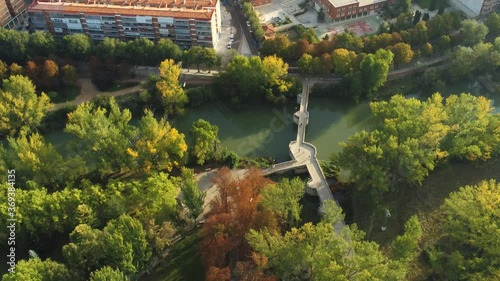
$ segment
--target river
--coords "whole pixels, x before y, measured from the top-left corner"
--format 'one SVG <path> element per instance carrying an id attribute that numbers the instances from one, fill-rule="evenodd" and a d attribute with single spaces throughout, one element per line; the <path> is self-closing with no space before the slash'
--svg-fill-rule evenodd
<path id="1" fill-rule="evenodd" d="M 187 136 L 192 123 L 200 118 L 218 126 L 221 145 L 234 151 L 241 156 L 270 156 L 279 161 L 289 160 L 288 151 L 288 143 L 296 138 L 296 127 L 291 120 L 297 104 L 293 102 L 283 106 L 260 105 L 245 109 L 237 109 L 220 102 L 212 102 L 203 106 L 188 109 L 185 115 L 178 117 L 171 121 L 174 126 Z M 368 102 L 358 104 L 336 101 L 330 98 L 311 95 L 309 105 L 310 119 L 305 140 L 317 146 L 318 159 L 327 160 L 333 152 L 339 152 L 341 148 L 338 142 L 345 141 L 356 132 L 364 129 L 368 129 L 373 125 Z M 471 92 L 479 96 L 483 91 L 477 84 L 469 83 L 463 83 L 447 87 L 441 92 L 444 96 L 459 92 Z M 46 137 L 61 152 L 66 142 L 74 137 L 61 131 L 49 133 Z M 500 101 L 500 94 L 486 94 L 489 99 Z M 422 98 L 421 92 L 407 95 L 413 97 Z M 137 125 L 137 117 L 131 122 Z M 500 106 L 494 111 L 500 113 Z"/>

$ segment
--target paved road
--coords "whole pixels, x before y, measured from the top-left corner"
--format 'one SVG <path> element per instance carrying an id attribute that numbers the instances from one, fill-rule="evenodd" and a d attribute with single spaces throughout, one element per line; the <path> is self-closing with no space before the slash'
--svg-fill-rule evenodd
<path id="1" fill-rule="evenodd" d="M 259 54 L 258 50 L 254 43 L 252 34 L 250 33 L 250 29 L 248 28 L 246 24 L 246 20 L 244 16 L 243 11 L 239 6 L 239 5 L 236 0 L 228 0 L 227 2 L 229 7 L 228 8 L 232 16 L 232 17 L 235 21 L 235 27 L 236 25 L 239 30 L 242 30 L 244 36 L 245 36 L 252 55 L 254 56 L 258 56 Z"/>

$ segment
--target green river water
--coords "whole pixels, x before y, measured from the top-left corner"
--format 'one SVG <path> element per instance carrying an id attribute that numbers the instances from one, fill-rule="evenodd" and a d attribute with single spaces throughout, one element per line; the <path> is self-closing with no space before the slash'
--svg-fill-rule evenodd
<path id="1" fill-rule="evenodd" d="M 284 161 L 289 159 L 288 152 L 288 143 L 296 138 L 296 127 L 291 120 L 298 104 L 291 102 L 284 106 L 259 105 L 244 109 L 236 109 L 219 102 L 213 102 L 200 107 L 188 109 L 185 115 L 178 117 L 171 121 L 178 130 L 187 135 L 193 122 L 201 118 L 219 127 L 219 137 L 221 141 L 221 145 L 228 148 L 241 156 L 269 156 L 274 158 L 278 161 Z M 339 142 L 346 141 L 348 137 L 361 130 L 370 128 L 372 124 L 371 113 L 367 102 L 358 104 L 336 101 L 329 98 L 311 95 L 309 106 L 310 118 L 305 140 L 317 146 L 318 159 L 327 160 L 332 153 L 340 151 Z M 446 96 L 452 93 L 469 92 L 479 95 L 483 93 L 481 88 L 470 83 L 446 87 L 448 88 L 442 94 Z M 46 139 L 61 150 L 67 142 L 75 137 L 60 131 L 47 134 Z M 500 101 L 500 94 L 492 95 L 485 94 L 489 99 Z M 419 92 L 408 96 L 420 97 Z M 496 108 L 495 112 L 500 112 L 500 108 Z M 132 123 L 138 123 L 135 118 Z"/>

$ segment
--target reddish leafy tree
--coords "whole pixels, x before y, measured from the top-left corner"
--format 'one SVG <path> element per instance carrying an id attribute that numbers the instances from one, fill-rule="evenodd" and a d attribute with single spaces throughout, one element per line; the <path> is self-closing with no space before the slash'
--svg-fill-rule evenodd
<path id="1" fill-rule="evenodd" d="M 33 61 L 28 61 L 25 67 L 24 72 L 32 81 L 38 81 L 39 75 L 39 68 L 37 64 Z"/>
<path id="2" fill-rule="evenodd" d="M 229 281 L 231 278 L 231 273 L 229 267 L 220 268 L 212 266 L 207 270 L 205 278 L 206 281 Z"/>

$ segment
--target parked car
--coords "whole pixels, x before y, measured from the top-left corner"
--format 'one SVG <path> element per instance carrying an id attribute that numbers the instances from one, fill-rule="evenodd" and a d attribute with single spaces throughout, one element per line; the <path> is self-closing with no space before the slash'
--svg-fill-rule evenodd
<path id="1" fill-rule="evenodd" d="M 234 35 L 232 32 L 229 37 L 230 40 L 233 40 L 234 39 Z"/>
<path id="2" fill-rule="evenodd" d="M 230 43 L 227 44 L 227 49 L 231 49 L 232 48 L 232 44 Z"/>
<path id="3" fill-rule="evenodd" d="M 247 27 L 248 27 L 252 26 L 251 25 L 249 21 L 248 20 L 246 21 Z"/>

